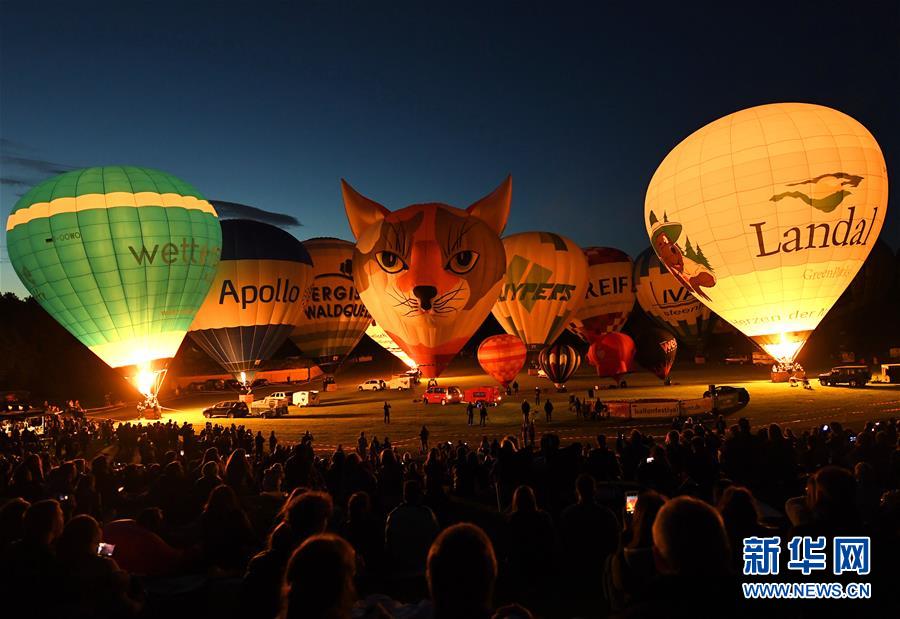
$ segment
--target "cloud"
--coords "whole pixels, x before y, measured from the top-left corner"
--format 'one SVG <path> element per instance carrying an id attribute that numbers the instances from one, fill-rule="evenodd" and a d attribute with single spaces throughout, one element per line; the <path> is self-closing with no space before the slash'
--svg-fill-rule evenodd
<path id="1" fill-rule="evenodd" d="M 221 219 L 248 219 L 271 224 L 283 228 L 298 227 L 303 226 L 296 217 L 287 214 L 274 212 L 247 205 L 227 201 L 215 200 L 208 200 L 216 209 Z"/>
<path id="2" fill-rule="evenodd" d="M 23 195 L 26 190 L 49 177 L 75 169 L 74 166 L 53 161 L 30 156 L 31 148 L 24 144 L 7 138 L 0 138 L 0 181 L 0 185 L 15 188 L 16 195 Z"/>

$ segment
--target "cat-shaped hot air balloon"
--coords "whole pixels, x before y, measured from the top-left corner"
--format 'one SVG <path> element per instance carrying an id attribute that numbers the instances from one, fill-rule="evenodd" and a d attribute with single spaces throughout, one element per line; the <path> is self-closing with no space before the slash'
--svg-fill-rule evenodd
<path id="1" fill-rule="evenodd" d="M 414 204 L 393 212 L 361 195 L 342 180 L 343 197 L 351 229 L 357 241 L 353 264 L 355 285 L 363 302 L 375 320 L 416 363 L 427 378 L 438 376 L 486 318 L 498 296 L 506 265 L 506 255 L 500 236 L 508 218 L 511 196 L 511 178 L 507 178 L 495 191 L 463 210 L 441 203 Z"/>

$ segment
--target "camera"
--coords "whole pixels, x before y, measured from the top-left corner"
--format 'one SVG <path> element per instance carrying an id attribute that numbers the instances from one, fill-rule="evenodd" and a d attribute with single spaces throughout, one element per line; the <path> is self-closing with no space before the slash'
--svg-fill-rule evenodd
<path id="1" fill-rule="evenodd" d="M 115 545 L 102 542 L 98 544 L 97 552 L 98 556 L 108 557 L 112 557 L 115 547 Z"/>

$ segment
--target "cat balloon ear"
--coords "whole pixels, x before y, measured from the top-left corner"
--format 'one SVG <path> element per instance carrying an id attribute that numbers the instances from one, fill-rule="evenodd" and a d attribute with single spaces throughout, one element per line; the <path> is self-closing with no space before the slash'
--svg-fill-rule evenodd
<path id="1" fill-rule="evenodd" d="M 390 211 L 376 202 L 365 197 L 352 188 L 345 180 L 341 178 L 342 193 L 346 212 L 353 235 L 357 241 L 365 229 L 385 217 Z"/>
<path id="2" fill-rule="evenodd" d="M 511 199 L 512 183 L 511 176 L 508 176 L 498 188 L 488 195 L 477 201 L 466 209 L 468 213 L 483 220 L 499 235 L 504 231 L 509 214 Z"/>

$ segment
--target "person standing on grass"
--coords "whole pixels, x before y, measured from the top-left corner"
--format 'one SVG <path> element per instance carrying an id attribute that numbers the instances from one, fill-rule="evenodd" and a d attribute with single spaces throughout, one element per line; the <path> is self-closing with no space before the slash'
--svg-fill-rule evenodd
<path id="1" fill-rule="evenodd" d="M 486 426 L 487 416 L 487 411 L 486 407 L 484 403 L 479 401 L 477 405 L 479 409 L 480 425 L 482 427 Z"/>
<path id="2" fill-rule="evenodd" d="M 523 399 L 521 406 L 521 409 L 523 417 L 523 423 L 527 424 L 529 420 L 530 416 L 530 405 L 527 400 Z"/>
<path id="3" fill-rule="evenodd" d="M 549 398 L 545 401 L 544 408 L 546 422 L 549 423 L 552 421 L 553 404 Z"/>
<path id="4" fill-rule="evenodd" d="M 466 406 L 467 418 L 467 426 L 473 426 L 474 422 L 474 405 L 470 402 Z"/>
<path id="5" fill-rule="evenodd" d="M 541 397 L 541 391 L 540 387 L 535 387 L 535 405 L 540 405 L 541 401 L 540 399 Z"/>
<path id="6" fill-rule="evenodd" d="M 423 424 L 422 428 L 419 435 L 421 443 L 421 448 L 423 453 L 425 453 L 429 450 L 428 444 L 429 432 L 426 426 Z"/>
<path id="7" fill-rule="evenodd" d="M 384 410 L 384 424 L 390 424 L 390 418 L 391 404 L 384 400 L 383 412 Z"/>

